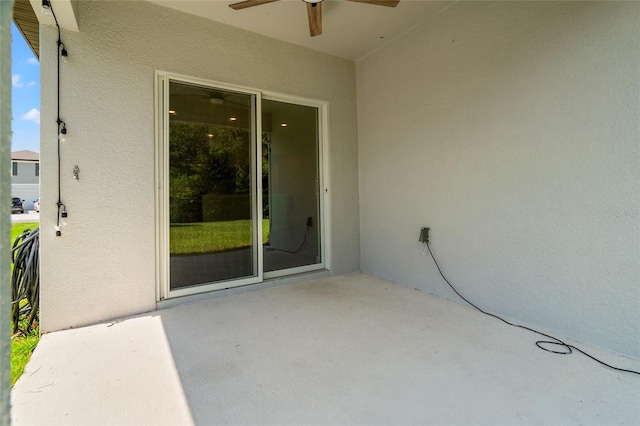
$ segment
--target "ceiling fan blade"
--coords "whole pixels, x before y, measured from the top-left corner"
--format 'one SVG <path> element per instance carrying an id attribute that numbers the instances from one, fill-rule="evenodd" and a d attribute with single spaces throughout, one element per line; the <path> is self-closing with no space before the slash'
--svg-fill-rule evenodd
<path id="1" fill-rule="evenodd" d="M 400 0 L 345 0 L 347 1 L 376 5 L 390 7 L 396 7 Z"/>
<path id="2" fill-rule="evenodd" d="M 245 0 L 247 1 L 243 1 L 229 5 L 229 7 L 235 10 L 239 10 L 251 7 L 278 1 L 279 0 Z"/>
<path id="3" fill-rule="evenodd" d="M 318 3 L 307 3 L 307 11 L 308 15 L 309 27 L 311 37 L 317 36 L 322 34 L 322 3 L 320 2 Z"/>

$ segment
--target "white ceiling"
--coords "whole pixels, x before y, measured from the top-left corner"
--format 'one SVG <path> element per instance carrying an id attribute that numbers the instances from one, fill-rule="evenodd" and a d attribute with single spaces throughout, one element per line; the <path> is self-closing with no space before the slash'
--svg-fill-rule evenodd
<path id="1" fill-rule="evenodd" d="M 306 6 L 302 0 L 283 0 L 241 10 L 232 10 L 229 5 L 241 0 L 148 0 L 157 4 L 196 15 L 319 51 L 356 61 L 397 37 L 434 16 L 455 1 L 403 0 L 394 8 L 337 0 L 324 0 L 323 5 L 323 34 L 312 38 L 309 34 Z"/>

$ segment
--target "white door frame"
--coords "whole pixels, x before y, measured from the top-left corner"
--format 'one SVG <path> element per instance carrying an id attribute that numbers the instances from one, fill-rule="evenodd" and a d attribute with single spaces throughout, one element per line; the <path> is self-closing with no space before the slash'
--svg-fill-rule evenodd
<path id="1" fill-rule="evenodd" d="M 264 279 L 270 279 L 297 274 L 315 271 L 323 269 L 329 269 L 328 264 L 326 233 L 325 230 L 328 222 L 326 219 L 328 216 L 324 208 L 326 203 L 325 194 L 327 194 L 325 180 L 326 173 L 324 167 L 325 162 L 324 147 L 329 144 L 323 143 L 325 134 L 327 134 L 324 124 L 327 116 L 326 111 L 327 103 L 325 102 L 299 97 L 283 95 L 278 93 L 262 91 L 262 99 L 316 108 L 318 115 L 317 124 L 318 122 L 318 144 L 317 148 L 318 162 L 318 187 L 319 197 L 318 197 L 320 217 L 319 225 L 320 229 L 319 242 L 320 240 L 320 262 L 315 264 L 296 267 L 268 272 L 264 272 Z"/>
<path id="2" fill-rule="evenodd" d="M 161 300 L 259 283 L 268 279 L 330 268 L 330 241 L 328 234 L 330 219 L 328 172 L 328 107 L 327 102 L 263 91 L 252 88 L 192 77 L 168 72 L 156 71 L 154 76 L 155 116 L 156 135 L 155 152 L 155 174 L 156 273 L 157 301 Z M 231 91 L 252 95 L 255 103 L 252 113 L 252 189 L 252 212 L 254 219 L 253 234 L 257 242 L 253 258 L 255 276 L 187 287 L 173 290 L 170 289 L 169 220 L 169 199 L 168 195 L 169 167 L 168 143 L 169 125 L 169 81 L 174 81 Z M 320 218 L 319 222 L 321 255 L 320 263 L 277 271 L 263 273 L 263 263 L 262 219 L 262 180 L 258 173 L 258 160 L 262 160 L 262 120 L 257 118 L 262 116 L 261 106 L 262 98 L 270 100 L 314 107 L 318 110 L 318 155 Z"/>

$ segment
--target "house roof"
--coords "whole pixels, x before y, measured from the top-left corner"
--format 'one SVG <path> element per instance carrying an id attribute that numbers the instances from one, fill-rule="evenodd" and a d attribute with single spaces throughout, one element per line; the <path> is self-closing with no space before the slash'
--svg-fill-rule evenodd
<path id="1" fill-rule="evenodd" d="M 28 150 L 21 150 L 19 151 L 15 151 L 11 153 L 11 159 L 13 160 L 32 161 L 39 161 L 39 153 Z"/>
<path id="2" fill-rule="evenodd" d="M 29 0 L 15 0 L 13 11 L 14 22 L 35 55 L 39 60 L 39 22 L 31 5 Z"/>

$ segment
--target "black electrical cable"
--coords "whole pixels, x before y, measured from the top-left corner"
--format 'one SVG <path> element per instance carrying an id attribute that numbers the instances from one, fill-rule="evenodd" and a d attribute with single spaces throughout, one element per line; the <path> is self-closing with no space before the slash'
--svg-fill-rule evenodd
<path id="1" fill-rule="evenodd" d="M 308 233 L 311 226 L 307 226 L 305 232 L 303 240 L 299 247 L 294 251 L 290 251 L 282 249 L 269 247 L 271 250 L 284 252 L 294 254 L 298 253 L 302 248 L 306 242 Z"/>
<path id="2" fill-rule="evenodd" d="M 541 349 L 552 353 L 566 355 L 571 354 L 573 349 L 577 351 L 597 362 L 605 366 L 618 371 L 626 372 L 640 375 L 640 371 L 625 369 L 613 366 L 602 361 L 587 353 L 575 346 L 566 343 L 558 338 L 541 332 L 532 328 L 518 324 L 512 323 L 497 315 L 485 311 L 477 306 L 460 294 L 452 284 L 448 280 L 443 273 L 431 250 L 428 242 L 425 243 L 430 254 L 442 278 L 457 295 L 468 304 L 484 314 L 495 318 L 511 326 L 521 328 L 554 340 L 552 341 L 540 340 L 536 342 L 536 346 Z M 545 347 L 542 345 L 547 345 L 558 346 L 565 349 L 564 351 L 554 350 Z"/>
<path id="3" fill-rule="evenodd" d="M 60 117 L 60 61 L 61 49 L 66 50 L 61 40 L 61 30 L 52 6 L 49 2 L 49 7 L 55 22 L 58 34 L 57 45 L 57 117 L 56 121 L 58 130 L 57 143 L 58 187 L 57 213 L 56 232 L 56 236 L 61 236 L 60 227 L 61 208 L 65 206 L 64 205 L 61 200 L 61 126 L 64 127 L 66 132 L 66 123 L 63 122 Z"/>

